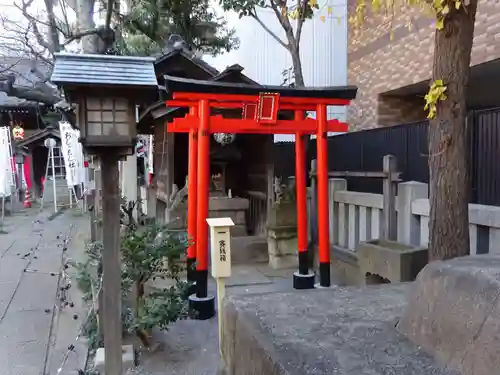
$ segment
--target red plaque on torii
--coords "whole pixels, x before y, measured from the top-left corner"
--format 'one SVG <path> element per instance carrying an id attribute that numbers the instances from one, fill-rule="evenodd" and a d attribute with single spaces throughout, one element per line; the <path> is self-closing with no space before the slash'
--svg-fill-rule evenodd
<path id="1" fill-rule="evenodd" d="M 196 281 L 196 296 L 190 296 L 190 305 L 200 313 L 200 318 L 213 316 L 213 300 L 207 295 L 208 261 L 208 227 L 206 221 L 208 215 L 209 183 L 210 174 L 209 169 L 210 133 L 296 134 L 296 183 L 299 269 L 294 275 L 294 288 L 305 289 L 314 287 L 315 276 L 308 268 L 307 235 L 306 176 L 304 135 L 316 134 L 317 148 L 318 224 L 318 235 L 320 268 L 319 287 L 330 287 L 330 255 L 329 232 L 327 132 L 344 132 L 348 130 L 348 125 L 337 120 L 327 120 L 327 106 L 347 106 L 356 96 L 357 88 L 352 86 L 341 87 L 295 88 L 279 86 L 262 86 L 197 80 L 165 76 L 166 88 L 173 98 L 165 103 L 170 107 L 182 107 L 189 108 L 189 113 L 183 118 L 178 118 L 168 125 L 168 132 L 189 132 L 188 211 L 188 235 L 191 241 L 188 251 L 188 267 L 196 262 L 196 274 L 192 274 L 191 281 Z M 225 118 L 220 115 L 210 115 L 212 109 L 241 109 L 241 118 Z M 287 120 L 279 118 L 280 111 L 292 111 L 295 118 Z M 316 119 L 305 118 L 305 111 L 316 112 Z"/>

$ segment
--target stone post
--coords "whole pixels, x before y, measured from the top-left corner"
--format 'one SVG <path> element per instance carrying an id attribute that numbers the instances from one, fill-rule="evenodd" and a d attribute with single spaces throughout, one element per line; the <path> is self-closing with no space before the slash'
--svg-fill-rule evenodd
<path id="1" fill-rule="evenodd" d="M 337 237 L 341 231 L 339 231 L 339 228 L 345 228 L 346 224 L 339 215 L 335 215 L 334 208 L 334 196 L 336 191 L 343 191 L 347 190 L 347 180 L 339 178 L 329 178 L 329 207 L 330 229 L 329 227 L 330 243 L 333 244 L 338 243 L 338 239 Z"/>
<path id="2" fill-rule="evenodd" d="M 412 212 L 412 202 L 417 199 L 423 199 L 428 198 L 428 184 L 414 181 L 398 183 L 398 194 L 397 237 L 398 242 L 410 245 L 420 245 L 420 223 L 418 217 L 414 216 Z"/>

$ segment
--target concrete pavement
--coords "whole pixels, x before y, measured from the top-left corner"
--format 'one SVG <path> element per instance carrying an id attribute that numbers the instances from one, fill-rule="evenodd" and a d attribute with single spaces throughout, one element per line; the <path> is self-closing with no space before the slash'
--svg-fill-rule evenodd
<path id="1" fill-rule="evenodd" d="M 52 348 L 56 347 L 57 328 L 62 315 L 75 315 L 66 308 L 62 310 L 57 308 L 60 304 L 58 300 L 58 289 L 65 281 L 60 276 L 65 256 L 71 249 L 71 239 L 85 229 L 83 217 L 78 217 L 69 211 L 52 218 L 49 209 L 43 212 L 33 209 L 29 212 L 19 213 L 6 218 L 0 236 L 0 375 L 43 375 L 56 374 L 53 369 L 59 367 L 52 352 Z M 72 374 L 71 370 L 62 372 L 62 374 Z M 66 239 L 69 245 L 64 244 Z M 74 341 L 75 337 L 70 338 Z"/>

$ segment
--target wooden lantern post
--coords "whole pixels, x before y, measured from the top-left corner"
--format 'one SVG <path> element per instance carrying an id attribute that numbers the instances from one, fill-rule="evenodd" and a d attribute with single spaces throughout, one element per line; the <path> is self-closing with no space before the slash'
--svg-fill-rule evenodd
<path id="1" fill-rule="evenodd" d="M 148 97 L 145 93 L 155 94 L 158 88 L 152 58 L 137 58 L 117 56 L 57 54 L 51 81 L 63 88 L 67 97 L 77 108 L 76 124 L 80 129 L 80 141 L 89 154 L 98 156 L 101 162 L 102 192 L 103 252 L 102 256 L 103 274 L 103 307 L 103 318 L 105 370 L 105 375 L 123 375 L 122 353 L 121 286 L 120 232 L 120 201 L 118 160 L 134 153 L 136 141 L 136 120 L 135 111 L 138 98 L 144 99 Z"/>

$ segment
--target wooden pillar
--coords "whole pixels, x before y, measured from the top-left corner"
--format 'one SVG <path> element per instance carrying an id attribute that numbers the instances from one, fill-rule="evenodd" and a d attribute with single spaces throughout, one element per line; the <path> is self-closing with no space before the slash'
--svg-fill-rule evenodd
<path id="1" fill-rule="evenodd" d="M 110 375 L 122 375 L 122 330 L 121 307 L 121 282 L 120 249 L 120 204 L 118 158 L 117 154 L 112 152 L 101 155 L 101 161 L 103 196 L 103 253 L 102 257 L 103 271 L 103 317 L 105 360 L 105 374 Z"/>
<path id="2" fill-rule="evenodd" d="M 318 204 L 317 208 L 318 214 L 318 231 L 319 255 L 320 287 L 327 287 L 331 286 L 330 273 L 329 222 L 328 193 L 328 155 L 327 132 L 326 104 L 318 104 L 316 114 L 318 125 L 317 136 L 317 174 Z"/>
<path id="3" fill-rule="evenodd" d="M 89 211 L 90 215 L 90 234 L 91 242 L 93 242 L 97 241 L 97 219 L 95 203 L 96 193 L 95 189 L 92 189 L 89 194 L 87 198 L 87 210 Z"/>
<path id="4" fill-rule="evenodd" d="M 189 134 L 189 146 L 188 169 L 188 231 L 189 245 L 187 251 L 187 278 L 189 282 L 196 282 L 196 272 L 195 268 L 197 247 L 197 185 L 198 181 L 197 174 L 198 140 L 198 129 L 192 129 Z"/>
<path id="5" fill-rule="evenodd" d="M 207 298 L 208 262 L 208 225 L 206 221 L 208 215 L 210 167 L 209 157 L 210 149 L 209 118 L 209 109 L 208 100 L 200 100 L 199 110 L 200 124 L 198 135 L 198 159 L 197 172 L 198 176 L 197 205 L 197 244 L 196 248 L 197 272 L 197 298 Z"/>
<path id="6" fill-rule="evenodd" d="M 298 252 L 299 262 L 299 273 L 303 275 L 308 274 L 309 263 L 307 257 L 307 213 L 306 176 L 305 153 L 305 147 L 304 136 L 298 132 L 295 137 L 296 165 L 296 193 L 297 215 Z"/>
<path id="7" fill-rule="evenodd" d="M 208 295 L 208 259 L 209 255 L 208 242 L 208 225 L 206 220 L 208 216 L 210 171 L 210 133 L 209 129 L 210 115 L 210 109 L 208 100 L 203 99 L 199 101 L 199 114 L 200 122 L 198 132 L 197 179 L 197 197 L 196 250 L 196 294 L 189 296 L 189 307 L 194 312 L 197 319 L 203 320 L 212 318 L 215 314 L 215 297 Z"/>
<path id="8" fill-rule="evenodd" d="M 99 161 L 99 168 L 94 170 L 95 182 L 95 190 L 94 205 L 96 220 L 96 241 L 103 241 L 103 228 L 102 205 L 102 171 L 100 166 L 101 162 Z"/>
<path id="9" fill-rule="evenodd" d="M 314 288 L 315 274 L 309 272 L 308 234 L 307 229 L 307 204 L 306 181 L 306 165 L 305 158 L 306 154 L 305 145 L 305 137 L 300 133 L 296 133 L 295 137 L 296 169 L 296 194 L 297 216 L 298 252 L 299 267 L 298 272 L 294 273 L 293 284 L 295 289 L 310 289 Z M 295 111 L 295 120 L 302 120 L 304 117 L 304 111 Z"/>

